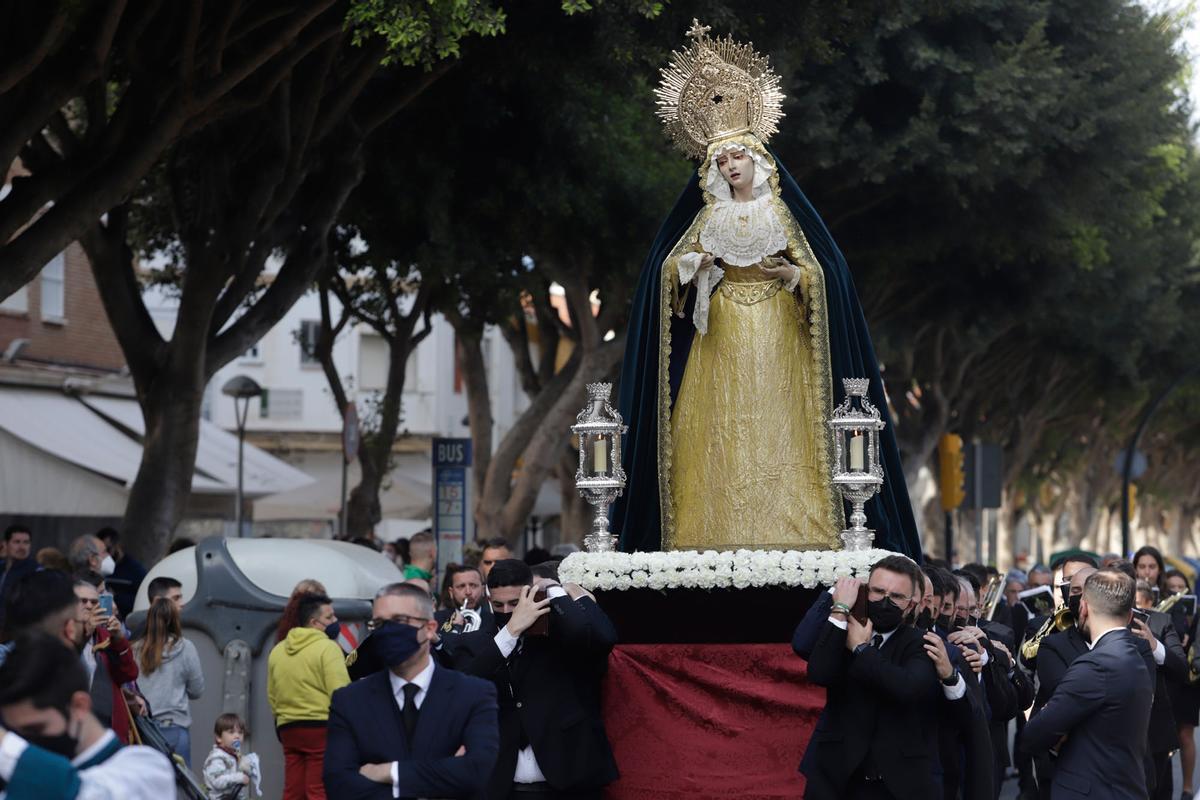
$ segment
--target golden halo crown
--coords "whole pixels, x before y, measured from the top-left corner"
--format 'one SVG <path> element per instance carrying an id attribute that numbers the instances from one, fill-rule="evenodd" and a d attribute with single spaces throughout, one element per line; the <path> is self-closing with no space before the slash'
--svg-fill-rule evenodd
<path id="1" fill-rule="evenodd" d="M 755 52 L 751 43 L 736 43 L 730 36 L 720 39 L 708 39 L 709 28 L 695 20 L 686 35 L 694 41 L 683 51 L 674 51 L 668 65 L 661 69 L 662 79 L 655 91 L 659 115 L 667 133 L 678 147 L 690 157 L 703 158 L 710 143 L 743 133 L 752 133 L 764 143 L 778 130 L 784 96 L 779 87 L 780 79 L 769 66 L 768 58 Z"/>

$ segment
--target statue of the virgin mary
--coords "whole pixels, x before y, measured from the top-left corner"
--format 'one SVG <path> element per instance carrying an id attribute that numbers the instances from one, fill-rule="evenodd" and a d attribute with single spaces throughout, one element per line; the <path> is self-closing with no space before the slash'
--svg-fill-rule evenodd
<path id="1" fill-rule="evenodd" d="M 832 439 L 826 423 L 841 397 L 843 377 L 869 378 L 869 398 L 889 423 L 879 439 L 886 480 L 881 494 L 867 504 L 868 524 L 876 530 L 875 546 L 919 556 L 920 546 L 873 348 L 845 260 L 818 215 L 766 144 L 782 116 L 779 79 L 751 45 L 710 37 L 697 21 L 688 33 L 692 45 L 674 56 L 657 91 L 660 116 L 678 146 L 702 162 L 659 233 L 641 275 L 632 311 L 619 392 L 619 410 L 629 426 L 624 453 L 628 486 L 613 515 L 622 550 L 697 549 L 836 549 L 846 510 L 831 484 Z"/>

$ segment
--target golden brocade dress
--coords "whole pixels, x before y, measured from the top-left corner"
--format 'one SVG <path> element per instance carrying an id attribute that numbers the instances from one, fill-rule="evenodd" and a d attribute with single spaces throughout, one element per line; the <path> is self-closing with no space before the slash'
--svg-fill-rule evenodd
<path id="1" fill-rule="evenodd" d="M 704 209 L 664 264 L 664 297 L 678 314 L 689 291 L 697 293 L 696 329 L 677 398 L 669 413 L 669 435 L 661 441 L 664 488 L 664 544 L 671 549 L 823 549 L 836 547 L 844 513 L 830 483 L 830 437 L 827 431 L 831 391 L 823 273 L 790 213 L 774 192 L 746 203 L 719 202 Z M 762 272 L 766 258 L 782 255 L 794 268 L 791 286 Z M 772 248 L 746 267 L 729 262 L 720 251 L 724 240 L 742 251 L 730 260 L 746 262 L 756 246 Z M 715 254 L 719 268 L 698 276 L 695 269 L 701 251 Z M 727 219 L 729 235 L 705 238 L 721 215 Z M 780 227 L 768 236 L 747 228 L 754 224 Z"/>

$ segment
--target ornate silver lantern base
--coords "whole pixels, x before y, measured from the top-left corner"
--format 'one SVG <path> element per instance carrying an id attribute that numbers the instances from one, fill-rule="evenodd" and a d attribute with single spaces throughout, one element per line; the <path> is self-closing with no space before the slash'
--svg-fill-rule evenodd
<path id="1" fill-rule="evenodd" d="M 608 514 L 609 502 L 596 502 L 596 512 L 591 533 L 584 537 L 583 541 L 585 550 L 590 553 L 607 552 L 617 551 L 618 537 L 610 533 L 608 529 Z"/>
<path id="2" fill-rule="evenodd" d="M 874 535 L 874 530 L 865 527 L 866 517 L 863 502 L 855 501 L 850 519 L 851 526 L 841 532 L 840 536 L 845 550 L 850 551 L 860 551 L 872 549 Z"/>

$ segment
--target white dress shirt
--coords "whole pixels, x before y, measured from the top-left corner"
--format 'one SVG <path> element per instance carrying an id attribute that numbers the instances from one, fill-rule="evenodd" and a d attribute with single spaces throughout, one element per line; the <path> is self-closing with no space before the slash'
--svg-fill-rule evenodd
<path id="1" fill-rule="evenodd" d="M 531 744 L 518 751 L 517 763 L 513 780 L 514 783 L 538 783 L 547 781 L 537 761 Z M 519 647 L 520 637 L 512 635 L 506 627 L 501 627 L 494 640 L 503 657 L 507 659 Z M 560 586 L 550 586 L 547 590 L 547 598 L 551 599 L 568 596 L 566 591 Z"/>
<path id="2" fill-rule="evenodd" d="M 399 709 L 403 713 L 405 702 L 404 687 L 410 683 L 415 685 L 419 688 L 414 697 L 414 703 L 417 709 L 420 709 L 428 692 L 435 669 L 432 657 L 428 657 L 426 667 L 410 681 L 406 680 L 389 670 L 388 675 L 395 700 Z M 398 798 L 402 796 L 400 791 L 399 780 L 398 762 L 392 762 L 391 771 L 393 797 Z"/>

